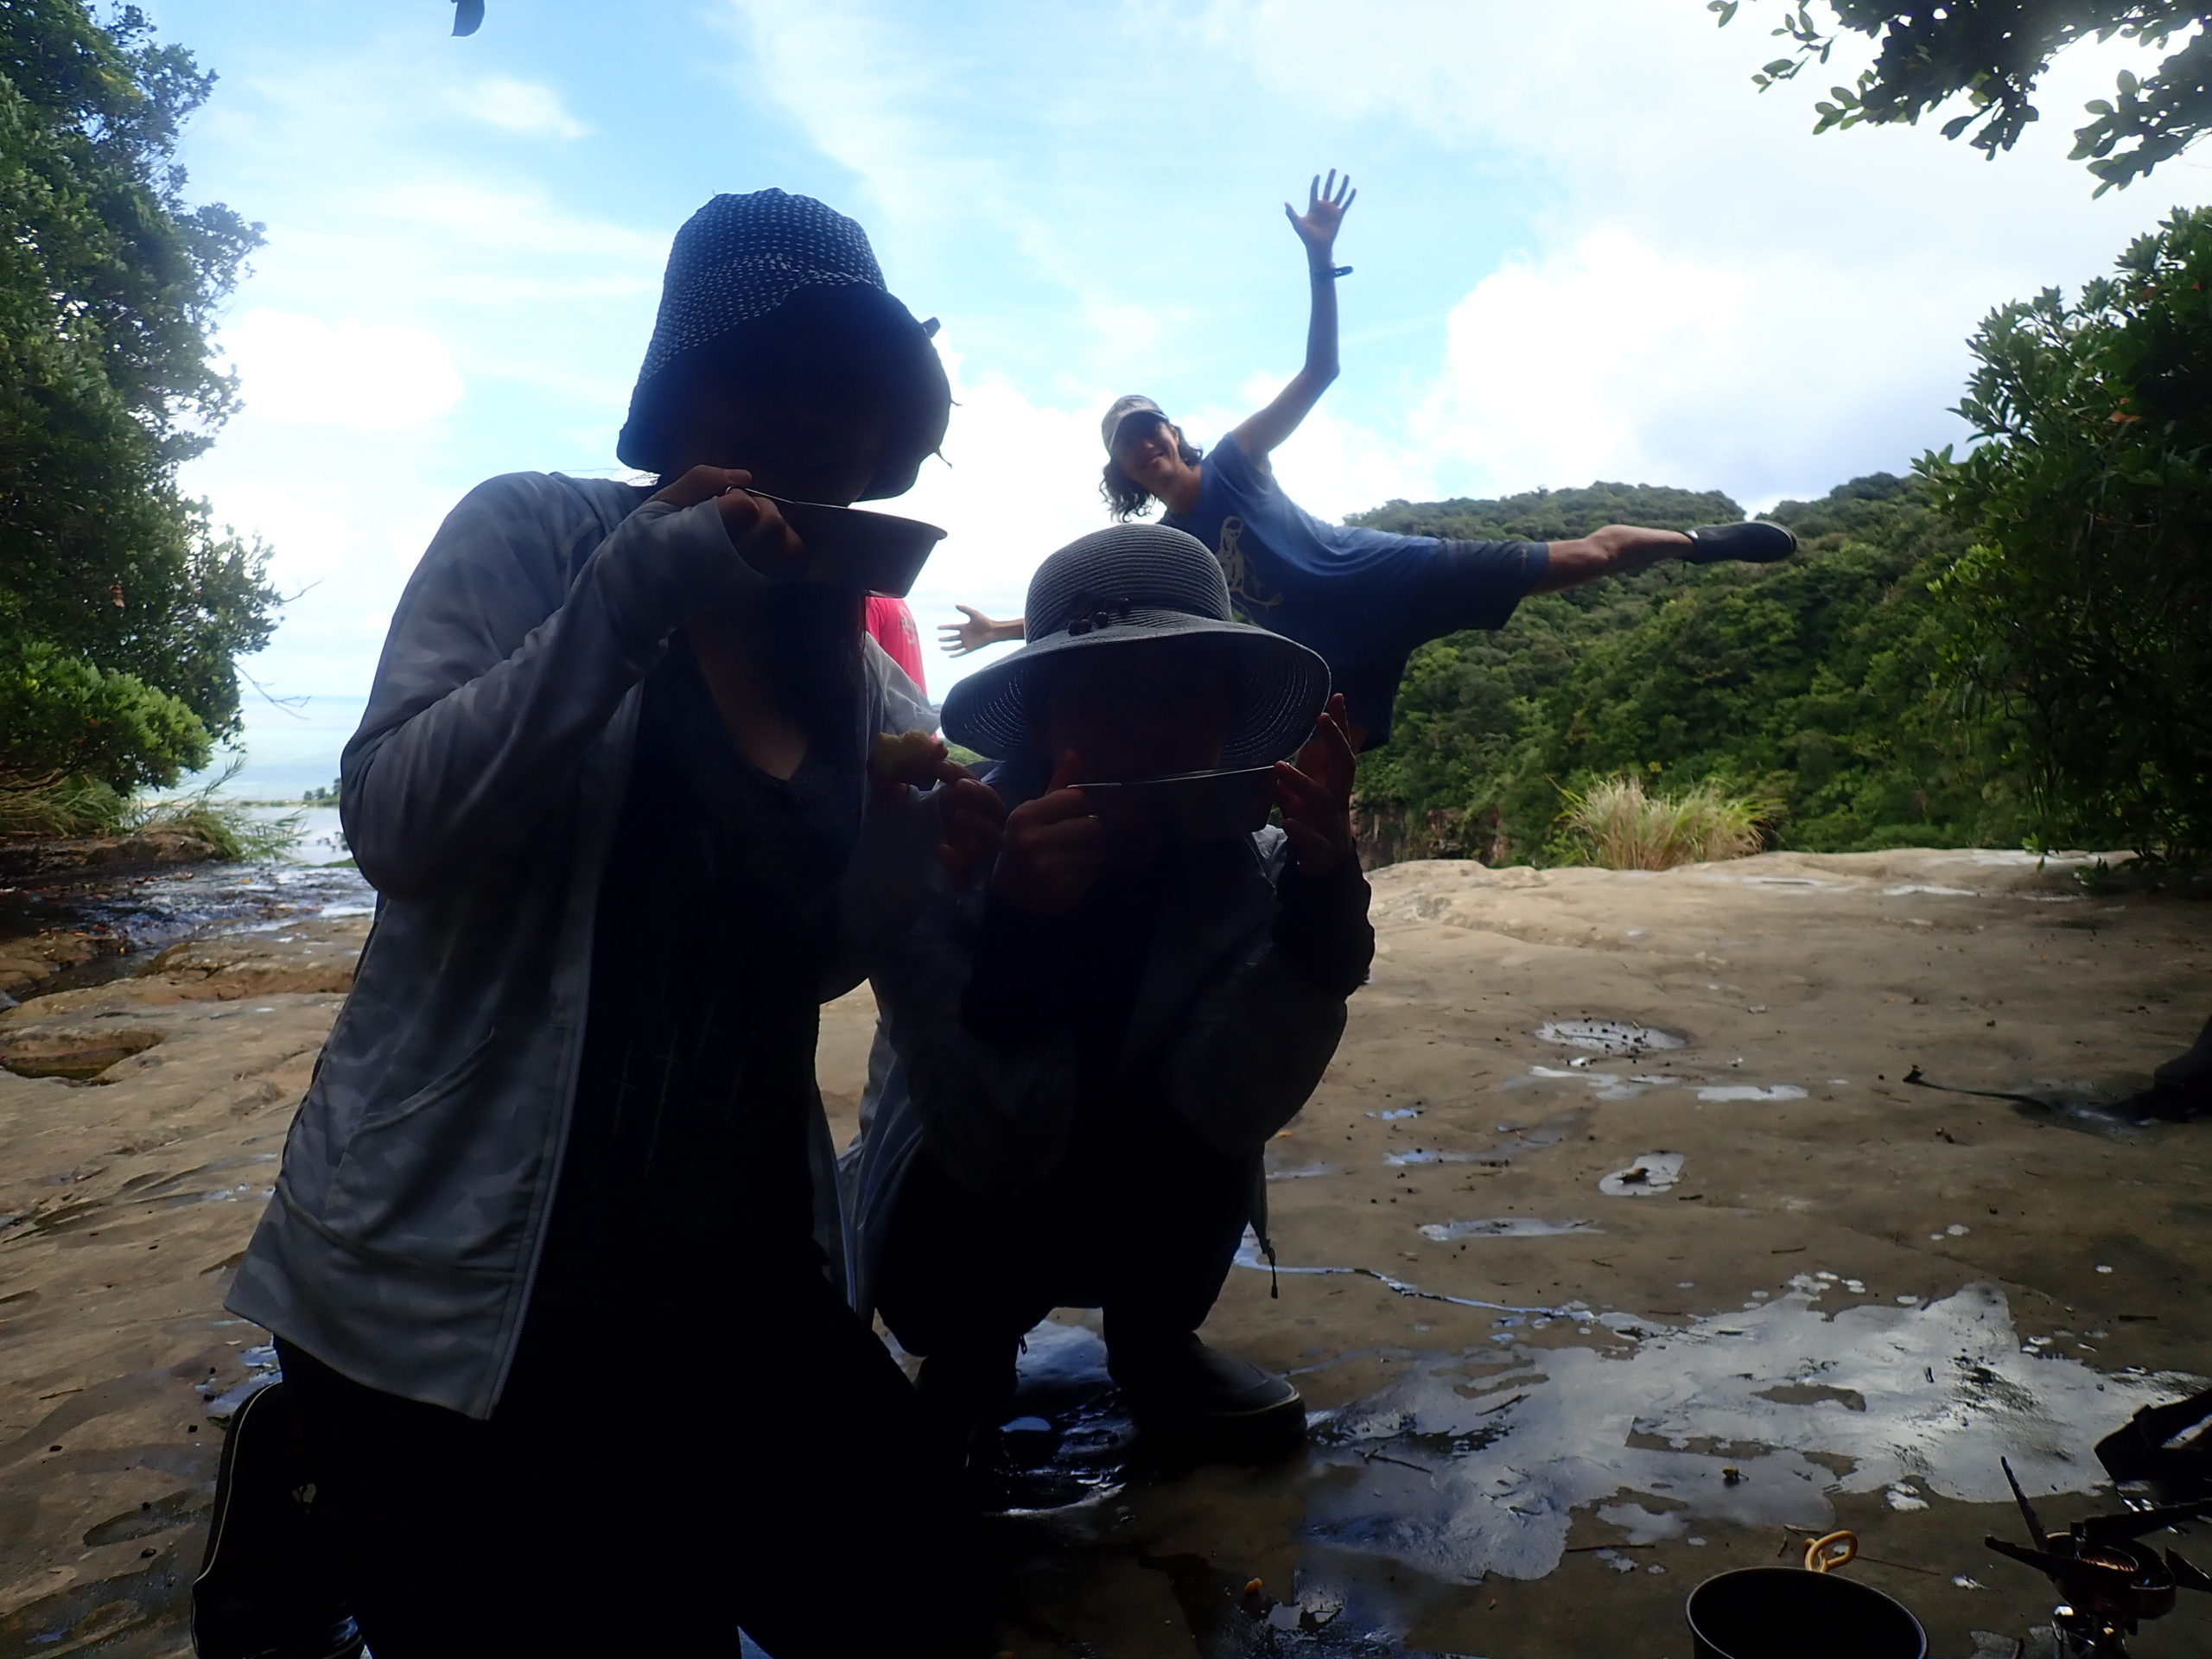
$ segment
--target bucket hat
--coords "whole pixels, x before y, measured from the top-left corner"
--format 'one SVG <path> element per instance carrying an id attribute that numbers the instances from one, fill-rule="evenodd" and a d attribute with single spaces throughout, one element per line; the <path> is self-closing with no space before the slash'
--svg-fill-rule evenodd
<path id="1" fill-rule="evenodd" d="M 958 682 L 946 696 L 942 729 L 950 741 L 997 760 L 1022 755 L 1031 747 L 1026 688 L 1041 662 L 1147 641 L 1182 639 L 1210 640 L 1222 652 L 1237 678 L 1240 709 L 1224 745 L 1224 768 L 1262 766 L 1292 754 L 1310 735 L 1330 693 L 1330 671 L 1319 655 L 1287 638 L 1230 619 L 1230 595 L 1218 563 L 1199 541 L 1184 532 L 1154 524 L 1127 524 L 1091 532 L 1052 554 L 1041 563 L 1028 586 L 1024 645 L 1019 651 Z"/>
<path id="2" fill-rule="evenodd" d="M 840 296 L 840 314 L 869 324 L 887 341 L 886 370 L 901 386 L 906 407 L 895 411 L 894 426 L 907 442 L 887 446 L 885 463 L 861 499 L 879 499 L 909 488 L 921 460 L 942 442 L 950 391 L 931 340 L 935 323 L 923 324 L 889 292 L 864 230 L 857 222 L 812 198 L 771 188 L 747 194 L 717 194 L 689 219 L 674 238 L 655 323 L 616 452 L 626 465 L 656 473 L 666 469 L 670 397 L 702 354 L 772 315 L 801 291 L 829 289 Z"/>

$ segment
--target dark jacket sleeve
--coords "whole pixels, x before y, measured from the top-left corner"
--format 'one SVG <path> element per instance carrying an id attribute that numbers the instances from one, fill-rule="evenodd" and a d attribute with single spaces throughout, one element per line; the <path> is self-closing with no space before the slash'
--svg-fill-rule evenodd
<path id="1" fill-rule="evenodd" d="M 393 619 L 362 726 L 347 746 L 341 764 L 343 827 L 363 875 L 384 895 L 407 899 L 434 893 L 526 836 L 565 786 L 626 695 L 656 664 L 702 579 L 734 596 L 766 582 L 732 549 L 712 501 L 683 509 L 648 502 L 592 548 L 574 545 L 599 537 L 599 524 L 543 474 L 495 478 L 470 493 L 444 522 L 407 588 Z"/>
<path id="2" fill-rule="evenodd" d="M 1365 980 L 1373 956 L 1374 935 L 1367 917 L 1370 889 L 1357 864 L 1348 861 L 1324 878 L 1306 877 L 1287 854 L 1279 831 L 1267 832 L 1276 898 L 1272 926 L 1229 970 L 1215 978 L 1197 995 L 1167 1055 L 1169 1097 L 1185 1121 L 1211 1144 L 1234 1156 L 1255 1151 L 1295 1116 L 1321 1082 L 1347 1024 L 1346 1000 Z"/>

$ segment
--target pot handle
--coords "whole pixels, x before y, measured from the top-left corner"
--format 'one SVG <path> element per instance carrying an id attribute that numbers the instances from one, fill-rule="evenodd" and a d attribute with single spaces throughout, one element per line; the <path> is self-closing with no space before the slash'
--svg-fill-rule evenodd
<path id="1" fill-rule="evenodd" d="M 1825 1573 L 1850 1563 L 1858 1554 L 1859 1541 L 1855 1533 L 1847 1529 L 1840 1529 L 1815 1539 L 1805 1548 L 1803 1560 L 1806 1568 L 1817 1573 Z"/>

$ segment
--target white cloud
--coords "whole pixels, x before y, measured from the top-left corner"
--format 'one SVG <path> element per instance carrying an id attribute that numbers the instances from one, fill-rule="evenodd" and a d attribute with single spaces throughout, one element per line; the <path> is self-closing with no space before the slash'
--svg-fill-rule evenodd
<path id="1" fill-rule="evenodd" d="M 334 324 L 264 307 L 251 311 L 221 334 L 221 348 L 241 378 L 245 406 L 254 416 L 279 423 L 337 426 L 372 431 L 411 428 L 435 419 L 460 401 L 465 387 L 449 352 L 437 335 L 413 325 L 345 319 Z"/>
<path id="2" fill-rule="evenodd" d="M 1033 402 L 998 374 L 968 380 L 946 332 L 938 341 L 953 382 L 956 404 L 944 446 L 944 462 L 925 461 L 915 489 L 896 501 L 871 505 L 942 525 L 949 531 L 908 600 L 924 633 L 929 690 L 935 697 L 987 658 L 951 658 L 936 651 L 937 625 L 959 620 L 953 606 L 961 601 L 1001 617 L 1020 614 L 1029 577 L 1045 555 L 1109 521 L 1097 487 L 1103 455 L 1097 441 L 1098 423 L 1114 394 L 1100 390 L 1083 407 L 1056 407 Z"/>
<path id="3" fill-rule="evenodd" d="M 556 91 L 542 84 L 494 75 L 456 89 L 448 94 L 451 105 L 461 113 L 497 129 L 517 135 L 572 140 L 588 136 L 593 130 L 569 113 Z"/>

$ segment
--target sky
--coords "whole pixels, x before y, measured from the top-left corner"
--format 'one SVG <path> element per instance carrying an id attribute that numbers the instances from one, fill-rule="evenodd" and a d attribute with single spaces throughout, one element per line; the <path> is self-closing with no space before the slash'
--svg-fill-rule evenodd
<path id="1" fill-rule="evenodd" d="M 1723 489 L 1752 512 L 1959 442 L 1967 336 L 1996 304 L 2094 276 L 2176 204 L 2203 200 L 2212 160 L 2183 159 L 2102 200 L 2066 151 L 2081 104 L 2106 90 L 2128 46 L 2077 50 L 2045 82 L 2041 126 L 1994 163 L 1925 126 L 1812 135 L 1812 102 L 1853 62 L 1761 94 L 1748 78 L 1777 48 L 1758 0 L 1721 30 L 1699 0 L 1124 0 L 1121 4 L 999 0 L 492 0 L 480 34 L 451 38 L 449 0 L 152 0 L 156 25 L 220 77 L 181 146 L 191 200 L 223 200 L 267 229 L 219 334 L 245 405 L 185 479 L 224 522 L 266 541 L 288 607 L 250 675 L 248 779 L 327 781 L 404 583 L 446 510 L 483 477 L 522 469 L 626 477 L 612 454 L 676 226 L 712 194 L 777 186 L 820 197 L 867 226 L 894 293 L 936 318 L 957 401 L 943 456 L 893 508 L 950 531 L 911 600 L 927 636 L 960 600 L 1009 616 L 1042 556 L 1100 523 L 1098 415 L 1122 391 L 1154 396 L 1203 445 L 1266 400 L 1299 365 L 1306 325 L 1303 256 L 1280 205 L 1332 165 L 1360 188 L 1340 240 L 1344 375 L 1276 462 L 1292 497 L 1325 518 L 1387 502 L 1621 481 Z M 930 690 L 939 696 L 963 667 L 930 645 Z"/>

